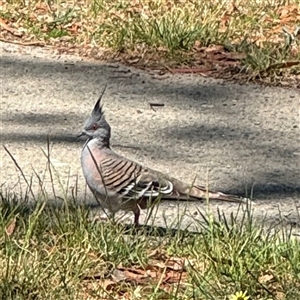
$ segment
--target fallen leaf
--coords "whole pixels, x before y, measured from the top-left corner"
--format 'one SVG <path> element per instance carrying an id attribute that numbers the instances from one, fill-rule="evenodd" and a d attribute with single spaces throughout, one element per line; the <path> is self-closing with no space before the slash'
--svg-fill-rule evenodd
<path id="1" fill-rule="evenodd" d="M 261 72 L 267 72 L 273 69 L 288 68 L 293 67 L 291 66 L 299 65 L 300 63 L 300 61 L 287 61 L 289 62 L 284 62 L 273 64 L 269 66 L 263 71 Z"/>
<path id="2" fill-rule="evenodd" d="M 263 284 L 266 283 L 267 283 L 274 279 L 274 276 L 269 274 L 267 274 L 260 276 L 258 279 L 259 283 Z"/>
<path id="3" fill-rule="evenodd" d="M 225 51 L 223 46 L 221 45 L 212 45 L 214 46 L 207 47 L 205 50 L 206 53 L 213 53 L 211 52 L 217 53 L 215 52 L 219 53 L 223 53 L 221 52 Z"/>
<path id="4" fill-rule="evenodd" d="M 125 281 L 127 278 L 125 274 L 122 270 L 115 269 L 115 271 L 114 269 L 111 276 L 112 278 L 112 282 L 116 283 L 121 281 Z"/>
<path id="5" fill-rule="evenodd" d="M 117 274 L 116 280 L 117 279 L 119 279 L 119 281 L 134 282 L 140 283 L 141 284 L 149 281 L 149 279 L 156 276 L 156 274 L 150 273 L 146 270 L 133 267 L 131 268 L 127 268 L 120 266 L 117 267 L 117 272 L 115 269 L 113 274 Z"/>
<path id="6" fill-rule="evenodd" d="M 170 269 L 176 271 L 183 271 L 185 264 L 185 260 L 184 258 L 172 257 L 171 258 L 167 260 L 166 264 L 168 269 Z"/>
<path id="7" fill-rule="evenodd" d="M 6 229 L 6 233 L 9 237 L 10 236 L 14 233 L 16 226 L 16 217 L 14 217 L 14 218 L 9 224 L 6 228 L 5 231 Z"/>
<path id="8" fill-rule="evenodd" d="M 167 272 L 164 279 L 163 278 L 163 283 L 169 283 L 167 284 L 176 283 L 181 283 L 186 280 L 187 276 L 187 273 L 185 272 L 181 272 L 169 271 L 171 272 Z"/>
<path id="9" fill-rule="evenodd" d="M 14 29 L 7 25 L 4 19 L 0 18 L 0 27 L 1 27 L 12 34 L 13 35 L 19 37 L 20 37 L 24 34 L 20 33 Z"/>

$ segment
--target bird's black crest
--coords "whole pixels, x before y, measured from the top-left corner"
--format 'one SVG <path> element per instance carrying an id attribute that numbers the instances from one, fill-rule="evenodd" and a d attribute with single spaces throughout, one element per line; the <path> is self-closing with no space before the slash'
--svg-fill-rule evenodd
<path id="1" fill-rule="evenodd" d="M 102 105 L 101 101 L 104 94 L 106 90 L 107 86 L 107 84 L 106 84 L 97 101 L 92 112 L 93 115 L 98 115 L 98 114 L 102 115 L 103 113 Z"/>

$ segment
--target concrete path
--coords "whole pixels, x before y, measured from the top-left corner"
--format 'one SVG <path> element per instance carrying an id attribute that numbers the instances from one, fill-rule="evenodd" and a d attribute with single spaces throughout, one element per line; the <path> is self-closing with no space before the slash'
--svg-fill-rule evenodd
<path id="1" fill-rule="evenodd" d="M 252 192 L 256 203 L 252 213 L 259 220 L 264 218 L 270 223 L 282 221 L 284 225 L 291 225 L 295 235 L 300 234 L 300 131 L 299 107 L 300 94 L 297 90 L 251 85 L 240 85 L 192 75 L 165 75 L 161 77 L 121 65 L 81 60 L 75 57 L 58 55 L 45 49 L 27 48 L 1 43 L 1 118 L 2 124 L 1 141 L 11 152 L 28 178 L 33 178 L 33 188 L 36 194 L 40 188 L 39 181 L 34 172 L 41 178 L 50 198 L 52 194 L 51 181 L 46 167 L 47 159 L 43 152 L 47 152 L 47 135 L 51 138 L 51 160 L 55 168 L 55 179 L 56 193 L 62 197 L 65 190 L 70 195 L 75 186 L 79 200 L 90 203 L 94 200 L 86 189 L 80 168 L 79 156 L 83 142 L 75 139 L 104 85 L 108 84 L 104 99 L 105 111 L 113 131 L 112 145 L 116 151 L 147 166 L 173 175 L 188 182 L 195 181 L 212 189 L 243 194 Z M 201 203 L 169 203 L 161 204 L 155 218 L 155 224 L 171 226 L 184 211 L 187 215 L 181 226 L 186 226 L 194 220 L 200 218 L 199 211 L 206 211 L 205 205 Z M 1 146 L 1 188 L 17 192 L 27 187 L 11 159 Z M 209 207 L 214 214 L 219 209 L 227 214 L 237 211 L 238 205 L 225 203 L 214 203 Z M 162 103 L 165 107 L 151 109 L 148 103 Z"/>

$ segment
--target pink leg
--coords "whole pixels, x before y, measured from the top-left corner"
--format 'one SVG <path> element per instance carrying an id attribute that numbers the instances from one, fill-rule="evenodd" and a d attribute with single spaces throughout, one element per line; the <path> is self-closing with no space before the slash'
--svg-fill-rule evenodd
<path id="1" fill-rule="evenodd" d="M 138 210 L 134 212 L 134 226 L 137 227 L 139 226 L 139 219 L 140 215 L 140 211 L 138 208 Z"/>

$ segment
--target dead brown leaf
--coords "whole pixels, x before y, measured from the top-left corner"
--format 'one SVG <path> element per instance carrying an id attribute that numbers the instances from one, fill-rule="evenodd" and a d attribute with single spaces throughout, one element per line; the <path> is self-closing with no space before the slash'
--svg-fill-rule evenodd
<path id="1" fill-rule="evenodd" d="M 258 281 L 262 284 L 270 283 L 270 282 L 274 280 L 274 276 L 269 274 L 265 274 L 261 276 L 258 278 Z"/>
<path id="2" fill-rule="evenodd" d="M 134 282 L 142 284 L 143 283 L 148 282 L 153 276 L 154 278 L 156 274 L 152 274 L 151 272 L 147 272 L 147 270 L 136 267 L 127 268 L 120 265 L 117 268 L 118 272 L 118 276 L 120 277 L 122 276 L 126 282 Z"/>
<path id="3" fill-rule="evenodd" d="M 224 47 L 221 45 L 213 45 L 211 46 L 206 48 L 205 51 L 207 53 L 221 53 L 225 51 Z"/>
<path id="4" fill-rule="evenodd" d="M 16 217 L 14 217 L 6 228 L 5 227 L 6 233 L 9 237 L 10 236 L 13 234 L 16 228 Z"/>
<path id="5" fill-rule="evenodd" d="M 1 27 L 5 30 L 12 34 L 13 35 L 18 37 L 22 37 L 23 34 L 14 29 L 8 25 L 6 23 L 4 19 L 0 18 L 0 27 Z"/>
<path id="6" fill-rule="evenodd" d="M 100 279 L 100 283 L 103 288 L 107 291 L 116 291 L 120 294 L 124 295 L 128 289 L 128 285 L 136 285 L 146 287 L 151 283 L 151 285 L 160 284 L 160 288 L 166 292 L 172 289 L 172 284 L 181 285 L 186 281 L 187 277 L 187 273 L 184 268 L 186 259 L 178 257 L 172 257 L 165 260 L 155 260 L 153 259 L 149 261 L 149 264 L 144 267 L 137 266 L 125 267 L 121 264 L 117 266 L 111 274 L 110 278 Z"/>
<path id="7" fill-rule="evenodd" d="M 298 15 L 300 14 L 300 10 L 299 6 L 295 5 L 297 4 L 293 4 L 291 5 L 287 5 L 279 8 L 279 13 L 281 18 L 284 18 L 288 16 L 294 15 Z"/>
<path id="8" fill-rule="evenodd" d="M 158 249 L 155 249 L 149 253 L 148 257 L 154 259 L 162 260 L 166 260 L 168 257 L 168 256 L 165 250 L 157 248 Z"/>
<path id="9" fill-rule="evenodd" d="M 51 11 L 49 6 L 43 3 L 37 3 L 35 6 L 34 11 L 39 14 L 39 13 Z"/>
<path id="10" fill-rule="evenodd" d="M 170 272 L 166 272 L 166 274 L 164 278 L 162 283 L 169 283 L 167 284 L 176 283 L 181 283 L 181 282 L 186 280 L 187 276 L 187 274 L 183 272 L 168 271 Z"/>
<path id="11" fill-rule="evenodd" d="M 300 63 L 300 61 L 287 61 L 289 62 L 284 62 L 273 64 L 266 68 L 263 72 L 267 72 L 273 69 L 288 68 L 289 68 L 293 66 L 299 65 Z"/>
<path id="12" fill-rule="evenodd" d="M 114 270 L 113 271 L 111 276 L 112 278 L 112 282 L 115 283 L 122 281 L 125 281 L 127 279 L 126 275 L 122 270 L 116 269 Z"/>
<path id="13" fill-rule="evenodd" d="M 176 271 L 183 271 L 184 269 L 185 263 L 185 259 L 183 258 L 176 257 L 172 257 L 167 260 L 166 265 L 168 269 Z"/>
<path id="14" fill-rule="evenodd" d="M 285 299 L 286 299 L 286 297 L 285 293 L 281 292 L 276 292 L 276 299 L 280 300 Z"/>

